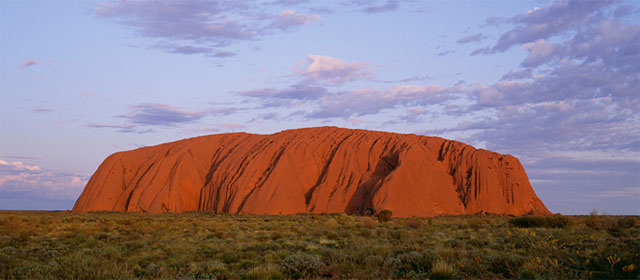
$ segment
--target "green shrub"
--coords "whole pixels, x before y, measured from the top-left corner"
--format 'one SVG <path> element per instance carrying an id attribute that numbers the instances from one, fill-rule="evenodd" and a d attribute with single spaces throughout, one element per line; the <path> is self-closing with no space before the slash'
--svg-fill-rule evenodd
<path id="1" fill-rule="evenodd" d="M 311 278 L 320 276 L 322 273 L 323 263 L 319 260 L 317 256 L 309 254 L 303 253 L 296 253 L 287 257 L 281 261 L 280 266 L 280 270 L 287 276 L 295 279 L 304 278 Z"/>
<path id="2" fill-rule="evenodd" d="M 381 212 L 377 214 L 378 221 L 382 223 L 384 223 L 390 221 L 393 214 L 391 210 L 383 209 L 385 210 L 379 211 Z"/>

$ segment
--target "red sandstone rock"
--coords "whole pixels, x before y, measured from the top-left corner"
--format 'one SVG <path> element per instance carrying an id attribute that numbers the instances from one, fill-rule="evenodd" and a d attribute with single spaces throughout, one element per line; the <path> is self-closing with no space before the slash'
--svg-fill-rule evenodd
<path id="1" fill-rule="evenodd" d="M 304 212 L 319 213 L 343 212 L 357 214 L 389 208 L 396 217 L 470 214 L 481 212 L 504 214 L 550 214 L 536 195 L 520 162 L 513 156 L 499 154 L 442 138 L 328 127 L 289 130 L 270 135 L 235 133 L 204 136 L 113 154 L 104 161 L 93 175 L 73 208 L 74 212 L 100 211 L 159 212 L 210 211 L 246 214 L 288 214 Z"/>

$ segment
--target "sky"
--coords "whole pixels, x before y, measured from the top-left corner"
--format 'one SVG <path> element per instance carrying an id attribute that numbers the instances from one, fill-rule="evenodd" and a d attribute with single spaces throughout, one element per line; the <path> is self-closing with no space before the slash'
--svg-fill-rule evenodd
<path id="1" fill-rule="evenodd" d="M 588 214 L 594 209 L 601 213 L 640 215 L 640 1 L 542 1 L 538 0 L 500 1 L 415 1 L 195 0 L 27 1 L 0 0 L 0 209 L 70 210 L 90 177 L 106 157 L 115 152 L 203 135 L 240 131 L 263 134 L 304 127 L 332 126 L 444 137 L 520 158 L 536 193 L 552 212 L 566 214 Z"/>

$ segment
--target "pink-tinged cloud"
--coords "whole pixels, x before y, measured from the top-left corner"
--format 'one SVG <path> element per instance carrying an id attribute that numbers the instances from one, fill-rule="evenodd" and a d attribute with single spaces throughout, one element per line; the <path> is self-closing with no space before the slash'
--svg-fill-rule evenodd
<path id="1" fill-rule="evenodd" d="M 369 62 L 354 62 L 356 61 L 347 62 L 340 59 L 328 56 L 318 55 L 308 55 L 307 58 L 308 65 L 304 69 L 298 70 L 296 72 L 312 81 L 325 83 L 334 85 L 359 80 L 371 78 L 373 70 Z"/>
<path id="2" fill-rule="evenodd" d="M 26 164 L 19 161 L 10 161 L 0 160 L 0 195 L 4 198 L 32 198 L 37 197 L 46 199 L 69 200 L 75 199 L 80 193 L 87 182 L 89 176 L 54 171 L 45 169 L 35 165 Z"/>
<path id="3" fill-rule="evenodd" d="M 275 16 L 271 25 L 273 27 L 277 28 L 281 30 L 286 30 L 309 23 L 315 21 L 319 19 L 319 15 L 315 14 L 311 15 L 300 14 L 294 10 L 285 10 L 276 16 Z"/>
<path id="4" fill-rule="evenodd" d="M 40 167 L 36 165 L 31 165 L 23 164 L 22 162 L 18 161 L 10 162 L 2 160 L 0 160 L 0 166 L 5 167 L 10 167 L 11 169 L 18 170 L 23 170 L 36 171 L 40 170 Z M 0 183 L 2 182 L 1 180 Z"/>
<path id="5" fill-rule="evenodd" d="M 24 68 L 33 66 L 39 63 L 39 61 L 31 59 L 27 59 L 29 60 L 24 60 L 21 64 L 20 68 Z"/>
<path id="6" fill-rule="evenodd" d="M 522 47 L 526 50 L 530 52 L 526 59 L 522 62 L 522 66 L 526 67 L 537 66 L 545 62 L 550 60 L 558 50 L 558 46 L 544 40 L 539 40 L 537 41 L 523 44 Z"/>

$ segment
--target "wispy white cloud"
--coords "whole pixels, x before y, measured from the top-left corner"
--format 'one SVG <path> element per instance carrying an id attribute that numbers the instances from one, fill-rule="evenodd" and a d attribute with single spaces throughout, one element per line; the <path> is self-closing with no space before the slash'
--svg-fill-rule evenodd
<path id="1" fill-rule="evenodd" d="M 614 190 L 608 190 L 599 192 L 592 194 L 587 194 L 585 195 L 590 196 L 596 198 L 633 198 L 638 199 L 638 203 L 640 203 L 640 186 L 638 187 L 628 187 L 620 189 Z"/>

